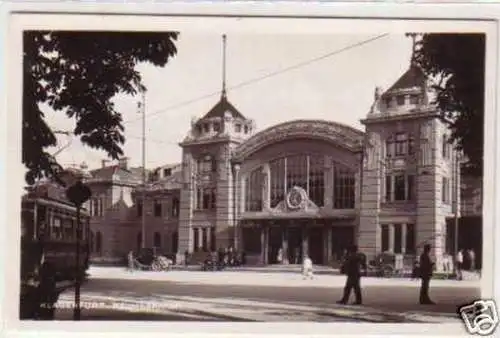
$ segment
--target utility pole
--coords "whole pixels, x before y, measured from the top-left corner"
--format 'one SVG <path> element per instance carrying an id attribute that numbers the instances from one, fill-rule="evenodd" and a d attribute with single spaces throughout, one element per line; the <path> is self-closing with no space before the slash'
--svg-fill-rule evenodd
<path id="1" fill-rule="evenodd" d="M 146 249 L 146 216 L 145 218 L 146 210 L 145 206 L 146 202 L 146 123 L 145 119 L 146 115 L 146 100 L 145 91 L 141 89 L 141 102 L 139 102 L 140 113 L 142 114 L 142 193 L 141 222 L 142 226 L 141 235 L 141 247 Z"/>
<path id="2" fill-rule="evenodd" d="M 455 176 L 455 199 L 454 222 L 454 254 L 453 258 L 455 262 L 458 254 L 458 240 L 459 224 L 458 209 L 459 211 L 458 199 L 460 191 L 459 186 L 460 170 L 460 166 L 459 155 L 458 151 L 454 149 L 455 157 L 455 164 L 454 168 Z M 455 272 L 457 271 L 456 263 L 453 265 Z"/>

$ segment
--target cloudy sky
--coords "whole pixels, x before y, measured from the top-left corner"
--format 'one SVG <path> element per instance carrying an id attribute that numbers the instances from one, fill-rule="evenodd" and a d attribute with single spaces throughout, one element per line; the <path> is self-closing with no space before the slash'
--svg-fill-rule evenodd
<path id="1" fill-rule="evenodd" d="M 408 67 L 411 53 L 411 40 L 402 34 L 389 34 L 381 36 L 384 32 L 376 32 L 372 35 L 290 35 L 280 35 L 240 33 L 227 33 L 227 74 L 228 98 L 245 117 L 255 119 L 259 131 L 278 123 L 296 119 L 317 119 L 332 120 L 362 129 L 359 120 L 365 117 L 373 101 L 375 86 L 386 89 L 400 77 Z M 202 117 L 220 98 L 222 58 L 222 37 L 216 34 L 207 35 L 188 33 L 181 33 L 177 43 L 178 53 L 163 69 L 145 65 L 138 66 L 148 90 L 146 97 L 147 123 L 146 166 L 150 168 L 169 163 L 180 162 L 182 150 L 177 144 L 188 134 L 192 117 Z M 141 166 L 141 116 L 137 111 L 138 97 L 118 96 L 115 101 L 124 118 L 126 142 L 124 146 L 125 155 L 129 157 L 132 166 Z M 99 167 L 106 155 L 102 152 L 82 146 L 78 139 L 72 139 L 71 145 L 56 156 L 61 163 L 67 165 L 84 161 L 92 168 Z M 74 122 L 62 115 L 48 114 L 49 123 L 54 129 L 70 130 Z M 69 137 L 59 136 L 60 146 L 54 151 L 68 143 Z"/>

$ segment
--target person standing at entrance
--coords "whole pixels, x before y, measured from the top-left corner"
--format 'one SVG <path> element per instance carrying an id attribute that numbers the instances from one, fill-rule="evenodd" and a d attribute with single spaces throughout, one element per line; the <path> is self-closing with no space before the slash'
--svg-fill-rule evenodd
<path id="1" fill-rule="evenodd" d="M 464 263 L 463 250 L 459 250 L 457 253 L 455 260 L 456 262 L 456 277 L 458 280 L 462 280 L 462 271 Z"/>
<path id="2" fill-rule="evenodd" d="M 432 301 L 431 301 L 428 294 L 429 290 L 429 283 L 432 276 L 435 264 L 436 263 L 432 262 L 430 257 L 431 245 L 427 244 L 424 247 L 424 251 L 420 257 L 420 275 L 421 279 L 420 300 L 420 304 L 436 304 Z"/>
<path id="3" fill-rule="evenodd" d="M 277 256 L 277 263 L 280 264 L 283 262 L 283 250 L 281 247 L 278 251 Z"/>
<path id="4" fill-rule="evenodd" d="M 361 293 L 360 280 L 362 272 L 361 270 L 366 270 L 366 262 L 363 258 L 363 256 L 358 253 L 358 249 L 356 245 L 352 245 L 349 249 L 341 270 L 347 275 L 346 283 L 344 289 L 343 296 L 341 300 L 337 301 L 338 304 L 345 304 L 348 302 L 350 295 L 352 289 L 354 289 L 356 300 L 354 304 L 357 305 L 362 305 L 362 297 Z"/>

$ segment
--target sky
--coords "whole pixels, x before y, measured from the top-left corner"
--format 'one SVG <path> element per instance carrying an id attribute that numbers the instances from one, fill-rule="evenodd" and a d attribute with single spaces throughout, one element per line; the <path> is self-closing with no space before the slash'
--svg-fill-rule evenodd
<path id="1" fill-rule="evenodd" d="M 320 119 L 334 121 L 364 130 L 360 120 L 366 116 L 373 102 L 375 86 L 387 89 L 409 68 L 412 45 L 412 41 L 403 34 L 388 34 L 365 44 L 360 43 L 380 36 L 384 32 L 377 32 L 372 35 L 320 34 L 311 35 L 303 34 L 275 34 L 227 33 L 226 63 L 227 95 L 230 102 L 245 116 L 255 120 L 258 132 L 281 122 L 299 119 Z M 146 168 L 181 162 L 182 149 L 178 144 L 188 134 L 193 117 L 200 118 L 218 102 L 222 85 L 222 36 L 215 34 L 181 33 L 176 43 L 178 53 L 162 68 L 144 64 L 137 65 L 146 87 Z M 131 166 L 142 166 L 142 121 L 136 105 L 140 97 L 118 95 L 115 99 L 117 110 L 123 114 L 126 141 L 123 148 Z M 102 159 L 107 159 L 106 153 L 83 146 L 75 137 L 59 135 L 57 147 L 48 150 L 53 153 L 72 142 L 57 155 L 57 160 L 64 165 L 85 163 L 92 169 L 100 167 Z M 47 120 L 51 128 L 59 130 L 72 130 L 74 122 L 61 113 L 48 112 Z"/>

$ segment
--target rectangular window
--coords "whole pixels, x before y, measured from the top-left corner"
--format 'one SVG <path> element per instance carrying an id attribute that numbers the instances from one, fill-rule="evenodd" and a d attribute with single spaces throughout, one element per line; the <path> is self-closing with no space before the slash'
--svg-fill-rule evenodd
<path id="1" fill-rule="evenodd" d="M 389 228 L 387 224 L 382 224 L 381 227 L 381 248 L 382 252 L 385 252 L 389 250 Z"/>
<path id="2" fill-rule="evenodd" d="M 408 152 L 408 138 L 407 134 L 403 133 L 397 133 L 395 137 L 395 155 L 398 156 L 406 155 Z"/>
<path id="3" fill-rule="evenodd" d="M 413 155 L 415 152 L 415 141 L 413 137 L 410 137 L 408 143 L 408 154 Z"/>
<path id="4" fill-rule="evenodd" d="M 163 170 L 163 176 L 166 177 L 171 176 L 172 170 L 171 168 L 167 168 Z"/>
<path id="5" fill-rule="evenodd" d="M 387 175 L 385 179 L 385 201 L 388 202 L 392 201 L 392 176 L 388 175 Z"/>
<path id="6" fill-rule="evenodd" d="M 415 237 L 415 225 L 413 224 L 407 224 L 406 227 L 406 245 L 405 252 L 408 254 L 413 254 L 416 252 Z"/>
<path id="7" fill-rule="evenodd" d="M 396 98 L 398 106 L 399 105 L 404 105 L 405 103 L 405 96 L 403 95 L 398 95 Z"/>
<path id="8" fill-rule="evenodd" d="M 204 252 L 208 251 L 208 243 L 207 228 L 202 228 L 202 249 Z"/>
<path id="9" fill-rule="evenodd" d="M 210 131 L 210 127 L 208 123 L 204 123 L 206 124 L 203 124 L 203 129 L 205 133 L 208 133 Z"/>
<path id="10" fill-rule="evenodd" d="M 448 145 L 449 145 L 447 136 L 445 135 L 443 135 L 442 142 L 442 157 L 445 159 L 449 158 L 448 157 Z"/>
<path id="11" fill-rule="evenodd" d="M 415 175 L 408 175 L 407 178 L 407 200 L 409 201 L 413 201 L 415 197 Z"/>
<path id="12" fill-rule="evenodd" d="M 262 196 L 263 176 L 261 168 L 257 168 L 250 173 L 245 179 L 245 211 L 262 211 Z"/>
<path id="13" fill-rule="evenodd" d="M 199 210 L 203 210 L 216 209 L 216 188 L 205 187 L 203 188 L 197 188 L 196 208 Z"/>
<path id="14" fill-rule="evenodd" d="M 210 236 L 210 250 L 212 251 L 216 251 L 216 227 L 211 227 Z"/>
<path id="15" fill-rule="evenodd" d="M 394 224 L 394 253 L 398 253 L 396 254 L 402 253 L 402 224 Z"/>
<path id="16" fill-rule="evenodd" d="M 391 158 L 389 157 L 393 157 L 394 153 L 394 143 L 392 139 L 388 139 L 387 141 L 386 139 L 386 157 Z"/>
<path id="17" fill-rule="evenodd" d="M 142 216 L 143 210 L 143 205 L 141 201 L 138 201 L 136 206 L 137 208 L 137 216 L 140 217 Z"/>
<path id="18" fill-rule="evenodd" d="M 410 104 L 419 104 L 419 96 L 417 95 L 410 95 Z"/>
<path id="19" fill-rule="evenodd" d="M 242 128 L 241 124 L 236 124 L 235 127 L 235 131 L 236 133 L 240 133 Z"/>
<path id="20" fill-rule="evenodd" d="M 404 201 L 406 198 L 405 180 L 405 176 L 403 175 L 398 175 L 394 177 L 394 200 L 397 201 Z"/>
<path id="21" fill-rule="evenodd" d="M 442 202 L 447 204 L 448 202 L 449 204 L 449 182 L 448 178 L 444 177 L 442 179 Z"/>
<path id="22" fill-rule="evenodd" d="M 390 108 L 392 104 L 392 97 L 388 97 L 386 98 L 385 98 L 384 102 L 387 108 Z"/>
<path id="23" fill-rule="evenodd" d="M 193 228 L 193 247 L 194 245 L 193 251 L 196 252 L 199 250 L 199 228 Z"/>
<path id="24" fill-rule="evenodd" d="M 155 200 L 154 203 L 154 216 L 157 217 L 161 217 L 162 215 L 162 205 L 160 201 Z"/>
<path id="25" fill-rule="evenodd" d="M 214 122 L 213 127 L 214 131 L 216 132 L 220 132 L 221 127 L 219 123 L 218 122 Z"/>
<path id="26" fill-rule="evenodd" d="M 172 216 L 174 217 L 178 217 L 179 215 L 180 207 L 180 203 L 178 198 L 174 197 L 172 200 L 172 210 L 171 208 Z"/>

